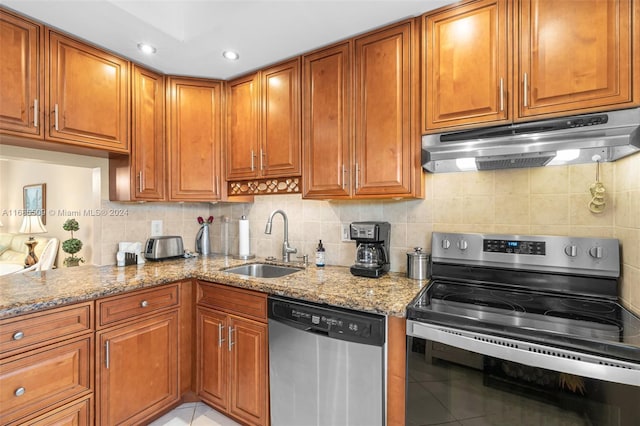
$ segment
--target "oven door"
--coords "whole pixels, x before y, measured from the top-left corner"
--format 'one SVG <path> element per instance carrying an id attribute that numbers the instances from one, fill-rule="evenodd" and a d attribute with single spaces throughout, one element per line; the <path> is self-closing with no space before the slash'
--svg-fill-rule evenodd
<path id="1" fill-rule="evenodd" d="M 569 373 L 541 367 L 525 357 L 521 359 L 505 340 L 496 338 L 494 350 L 489 346 L 463 344 L 464 340 L 447 338 L 447 335 L 456 336 L 456 330 L 440 331 L 444 328 L 409 320 L 407 324 L 407 402 L 406 425 L 559 425 L 628 426 L 637 425 L 640 418 L 640 380 L 638 372 L 620 368 L 628 385 L 576 374 L 586 369 L 597 370 L 597 365 L 586 366 L 575 360 L 559 357 L 557 365 Z M 477 338 L 482 341 L 486 336 Z"/>

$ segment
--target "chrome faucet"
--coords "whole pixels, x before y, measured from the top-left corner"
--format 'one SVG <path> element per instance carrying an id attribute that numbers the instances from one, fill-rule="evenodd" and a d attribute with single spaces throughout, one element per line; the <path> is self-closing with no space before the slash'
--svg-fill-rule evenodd
<path id="1" fill-rule="evenodd" d="M 273 211 L 270 215 L 267 222 L 265 229 L 265 234 L 271 234 L 272 228 L 272 222 L 273 218 L 277 213 L 281 214 L 284 220 L 284 239 L 282 249 L 282 256 L 284 262 L 290 262 L 290 253 L 297 253 L 297 249 L 289 246 L 288 237 L 288 219 L 286 213 L 282 210 L 278 209 Z"/>

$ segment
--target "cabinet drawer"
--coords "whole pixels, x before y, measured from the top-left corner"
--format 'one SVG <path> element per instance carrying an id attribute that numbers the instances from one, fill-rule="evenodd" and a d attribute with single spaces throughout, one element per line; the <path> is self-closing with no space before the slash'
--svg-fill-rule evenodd
<path id="1" fill-rule="evenodd" d="M 0 354 L 4 356 L 24 348 L 46 342 L 48 344 L 73 337 L 78 334 L 92 330 L 93 302 L 80 304 L 48 311 L 25 315 L 0 321 Z"/>
<path id="2" fill-rule="evenodd" d="M 155 289 L 140 291 L 120 296 L 112 297 L 97 301 L 98 321 L 98 327 L 102 327 L 119 321 L 133 318 L 179 305 L 179 296 L 178 285 L 170 285 Z"/>
<path id="3" fill-rule="evenodd" d="M 247 317 L 261 321 L 266 321 L 267 317 L 267 295 L 259 292 L 231 287 L 214 283 L 198 282 L 197 303 L 201 305 L 210 307 Z"/>
<path id="4" fill-rule="evenodd" d="M 64 343 L 29 352 L 23 355 L 5 359 L 0 365 L 0 424 L 5 424 L 44 409 L 49 409 L 78 397 L 90 395 L 92 387 L 92 356 L 93 336 L 82 339 Z"/>
<path id="5" fill-rule="evenodd" d="M 66 405 L 58 409 L 52 411 L 48 411 L 44 414 L 27 422 L 11 423 L 11 426 L 20 424 L 26 426 L 87 426 L 92 425 L 92 399 L 88 397 L 83 400 Z"/>

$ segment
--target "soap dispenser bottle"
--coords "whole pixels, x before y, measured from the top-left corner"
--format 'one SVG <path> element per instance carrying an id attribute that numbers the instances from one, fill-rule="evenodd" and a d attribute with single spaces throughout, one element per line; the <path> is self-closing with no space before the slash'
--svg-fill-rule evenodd
<path id="1" fill-rule="evenodd" d="M 325 248 L 324 248 L 321 240 L 319 240 L 319 243 L 316 250 L 315 257 L 315 262 L 316 266 L 320 267 L 324 267 L 325 265 Z"/>

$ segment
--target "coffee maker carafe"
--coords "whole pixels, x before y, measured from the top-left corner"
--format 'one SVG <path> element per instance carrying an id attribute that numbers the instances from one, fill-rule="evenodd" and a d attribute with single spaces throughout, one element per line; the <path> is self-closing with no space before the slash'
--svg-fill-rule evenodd
<path id="1" fill-rule="evenodd" d="M 350 239 L 355 240 L 357 245 L 356 254 L 356 263 L 349 269 L 353 275 L 368 277 L 377 278 L 390 270 L 389 256 L 390 224 L 387 222 L 355 222 L 350 225 Z"/>

